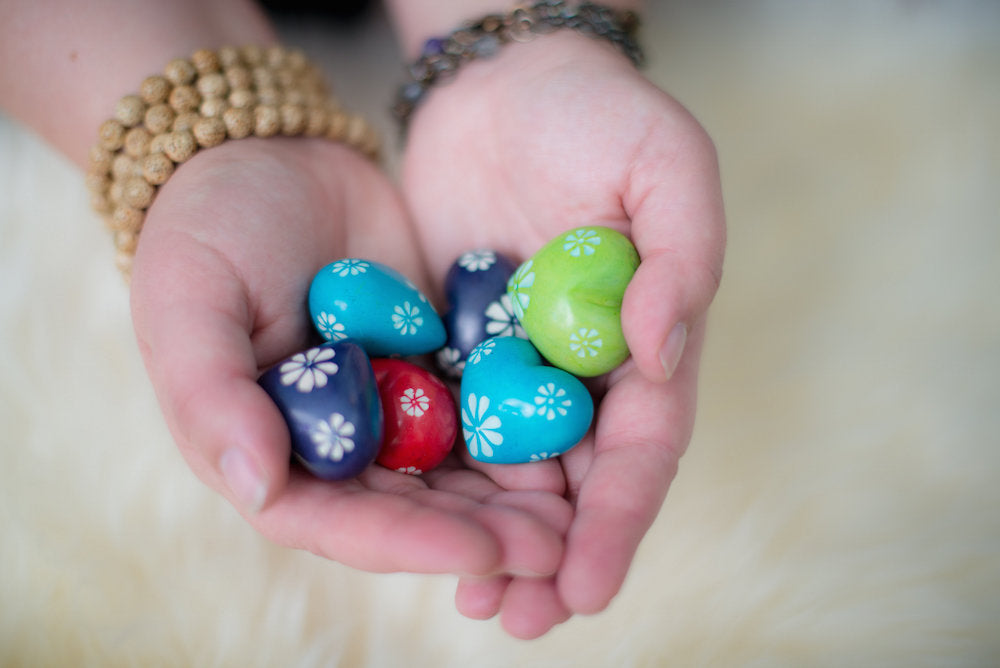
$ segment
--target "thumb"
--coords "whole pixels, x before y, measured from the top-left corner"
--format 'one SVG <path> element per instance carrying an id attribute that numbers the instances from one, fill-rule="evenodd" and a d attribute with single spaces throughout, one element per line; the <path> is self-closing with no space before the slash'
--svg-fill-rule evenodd
<path id="1" fill-rule="evenodd" d="M 633 359 L 642 375 L 654 382 L 666 382 L 672 375 L 684 353 L 688 331 L 703 317 L 716 293 L 721 277 L 726 235 L 719 174 L 714 147 L 702 130 L 697 127 L 680 146 L 675 145 L 669 156 L 653 148 L 643 151 L 632 173 L 623 203 L 631 219 L 631 235 L 640 257 L 640 264 L 625 293 L 622 308 L 623 331 Z"/>
<path id="2" fill-rule="evenodd" d="M 250 334 L 252 326 L 243 283 L 212 263 L 205 249 L 192 245 L 168 254 L 150 252 L 136 264 L 132 285 L 132 308 L 134 325 L 146 366 L 170 430 L 191 469 L 208 485 L 226 496 L 239 510 L 254 515 L 277 497 L 287 480 L 290 448 L 287 429 L 277 408 L 256 382 L 257 366 Z"/>

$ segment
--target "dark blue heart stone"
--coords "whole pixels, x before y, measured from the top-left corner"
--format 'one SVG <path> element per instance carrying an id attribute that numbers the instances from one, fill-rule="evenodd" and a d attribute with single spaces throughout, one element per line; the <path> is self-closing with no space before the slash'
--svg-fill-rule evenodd
<path id="1" fill-rule="evenodd" d="M 360 346 L 348 340 L 328 343 L 296 354 L 281 362 L 261 376 L 258 382 L 278 406 L 289 428 L 293 455 L 307 469 L 318 477 L 328 480 L 344 480 L 358 475 L 375 460 L 381 445 L 383 433 L 383 415 L 375 378 L 369 359 Z"/>
<path id="2" fill-rule="evenodd" d="M 481 342 L 490 337 L 515 336 L 527 338 L 514 313 L 505 285 L 517 266 L 513 261 L 499 253 L 489 250 L 477 250 L 463 253 L 451 267 L 446 276 L 444 286 L 448 309 L 443 319 L 448 336 L 445 346 L 436 354 L 439 367 L 448 375 L 455 378 L 460 377 L 469 353 Z"/>

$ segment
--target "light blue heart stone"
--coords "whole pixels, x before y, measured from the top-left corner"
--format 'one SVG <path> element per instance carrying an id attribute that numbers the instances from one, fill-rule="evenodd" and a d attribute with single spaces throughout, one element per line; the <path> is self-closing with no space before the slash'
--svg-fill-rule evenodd
<path id="1" fill-rule="evenodd" d="M 317 272 L 309 288 L 308 302 L 311 319 L 317 331 L 328 341 L 351 340 L 360 345 L 371 357 L 407 356 L 429 353 L 442 347 L 446 339 L 446 332 L 442 321 L 425 296 L 404 276 L 390 267 L 370 260 L 347 258 L 330 263 Z"/>
<path id="2" fill-rule="evenodd" d="M 584 385 L 574 376 L 560 369 L 544 365 L 542 358 L 530 342 L 514 337 L 488 338 L 469 353 L 461 384 L 461 418 L 464 438 L 470 454 L 476 461 L 508 464 L 534 462 L 548 459 L 562 454 L 577 444 L 588 431 L 594 412 L 593 400 Z"/>

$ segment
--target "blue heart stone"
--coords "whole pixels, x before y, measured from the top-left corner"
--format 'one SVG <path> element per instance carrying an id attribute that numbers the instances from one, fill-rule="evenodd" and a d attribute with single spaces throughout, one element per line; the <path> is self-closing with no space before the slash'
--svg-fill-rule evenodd
<path id="1" fill-rule="evenodd" d="M 470 352 L 485 339 L 497 336 L 513 336 L 528 338 L 516 317 L 506 285 L 517 265 L 502 254 L 487 249 L 463 253 L 450 268 L 444 282 L 445 294 L 449 308 L 443 318 L 448 337 L 444 347 L 437 354 L 438 365 L 448 376 L 460 377 Z"/>
<path id="2" fill-rule="evenodd" d="M 577 444 L 589 429 L 594 410 L 592 397 L 580 380 L 563 370 L 544 365 L 541 357 L 530 342 L 514 337 L 489 338 L 470 352 L 461 383 L 461 418 L 466 445 L 473 458 L 481 462 L 502 463 L 523 463 L 547 459 L 563 453 Z"/>
<path id="3" fill-rule="evenodd" d="M 277 405 L 289 427 L 293 456 L 308 470 L 318 477 L 328 480 L 344 480 L 358 475 L 375 460 L 381 447 L 383 432 L 383 415 L 375 378 L 369 359 L 361 347 L 348 341 L 325 344 L 293 355 L 263 374 L 258 382 Z"/>
<path id="4" fill-rule="evenodd" d="M 404 356 L 428 353 L 437 350 L 444 344 L 446 335 L 443 323 L 425 296 L 404 276 L 388 266 L 369 260 L 350 258 L 330 263 L 317 272 L 309 288 L 308 302 L 311 319 L 317 331 L 328 341 L 351 339 L 357 343 L 372 357 Z"/>

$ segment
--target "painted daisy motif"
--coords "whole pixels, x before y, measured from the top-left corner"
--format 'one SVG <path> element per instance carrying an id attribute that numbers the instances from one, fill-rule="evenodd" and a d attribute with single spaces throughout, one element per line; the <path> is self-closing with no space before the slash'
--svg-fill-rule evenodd
<path id="1" fill-rule="evenodd" d="M 565 237 L 563 248 L 572 257 L 588 256 L 593 255 L 596 251 L 596 247 L 602 242 L 600 237 L 595 230 L 584 229 L 575 231 Z"/>
<path id="2" fill-rule="evenodd" d="M 351 259 L 345 259 L 336 262 L 331 265 L 331 272 L 341 277 L 354 276 L 361 274 L 366 273 L 371 264 L 363 260 Z"/>
<path id="3" fill-rule="evenodd" d="M 603 344 L 603 342 L 597 330 L 585 328 L 581 328 L 577 331 L 570 334 L 570 350 L 575 353 L 578 357 L 584 358 L 588 356 L 593 357 L 598 355 Z"/>
<path id="4" fill-rule="evenodd" d="M 317 329 L 326 340 L 333 341 L 343 340 L 347 337 L 344 324 L 337 321 L 336 315 L 322 311 L 317 318 L 316 323 Z"/>
<path id="5" fill-rule="evenodd" d="M 560 453 L 556 452 L 548 453 L 550 452 L 541 452 L 536 454 L 532 454 L 529 459 L 531 462 L 535 462 L 542 461 L 553 458 L 559 456 Z"/>
<path id="6" fill-rule="evenodd" d="M 525 292 L 534 285 L 535 275 L 532 270 L 533 260 L 529 260 L 520 266 L 511 277 L 509 283 L 510 291 L 515 295 L 512 303 L 514 315 L 520 320 L 523 320 L 525 311 L 528 307 L 530 302 L 530 295 Z"/>
<path id="7" fill-rule="evenodd" d="M 421 388 L 409 388 L 405 390 L 400 398 L 400 404 L 403 411 L 408 415 L 416 417 L 420 417 L 426 412 L 430 405 L 430 399 Z"/>
<path id="8" fill-rule="evenodd" d="M 341 461 L 346 453 L 352 452 L 355 446 L 353 439 L 356 430 L 354 425 L 350 422 L 340 413 L 332 413 L 328 420 L 319 422 L 311 434 L 311 438 L 316 446 L 316 452 L 322 457 L 328 458 L 333 461 Z"/>
<path id="9" fill-rule="evenodd" d="M 294 355 L 279 368 L 282 384 L 286 386 L 295 385 L 296 390 L 303 393 L 311 392 L 315 388 L 321 388 L 326 386 L 329 377 L 336 374 L 339 369 L 338 365 L 332 361 L 335 356 L 334 350 L 327 347 L 317 347 Z"/>
<path id="10" fill-rule="evenodd" d="M 572 401 L 566 397 L 567 394 L 565 389 L 556 387 L 555 384 L 550 382 L 538 388 L 534 401 L 536 408 L 538 414 L 550 420 L 554 420 L 558 416 L 566 416 L 568 413 L 568 408 L 572 405 Z"/>
<path id="11" fill-rule="evenodd" d="M 492 354 L 496 342 L 491 339 L 487 339 L 475 347 L 470 353 L 467 359 L 467 365 L 476 365 L 484 358 Z"/>
<path id="12" fill-rule="evenodd" d="M 496 261 L 496 254 L 492 251 L 471 251 L 463 254 L 457 259 L 457 264 L 470 272 L 485 271 L 489 269 Z"/>
<path id="13" fill-rule="evenodd" d="M 399 331 L 402 336 L 415 334 L 422 325 L 424 321 L 419 306 L 410 304 L 408 301 L 400 305 L 395 306 L 393 312 L 392 317 L 393 327 Z"/>
<path id="14" fill-rule="evenodd" d="M 472 455 L 477 457 L 481 451 L 483 457 L 492 457 L 494 453 L 493 447 L 503 444 L 503 436 L 498 430 L 503 426 L 498 416 L 489 414 L 490 401 L 488 397 L 479 397 L 474 393 L 470 393 L 468 399 L 468 406 L 462 408 L 461 414 L 464 438 Z"/>
<path id="15" fill-rule="evenodd" d="M 440 349 L 436 354 L 436 358 L 439 366 L 449 375 L 456 378 L 462 375 L 466 363 L 465 360 L 460 359 L 461 355 L 460 351 L 456 348 L 446 346 Z"/>
<path id="16" fill-rule="evenodd" d="M 408 466 L 406 467 L 402 467 L 395 469 L 396 472 L 411 475 L 421 475 L 423 472 L 419 469 L 413 466 Z"/>
<path id="17" fill-rule="evenodd" d="M 488 320 L 485 328 L 488 335 L 497 337 L 510 336 L 516 336 L 524 339 L 528 338 L 523 328 L 514 313 L 514 307 L 509 294 L 503 294 L 500 299 L 489 304 L 484 313 Z"/>

